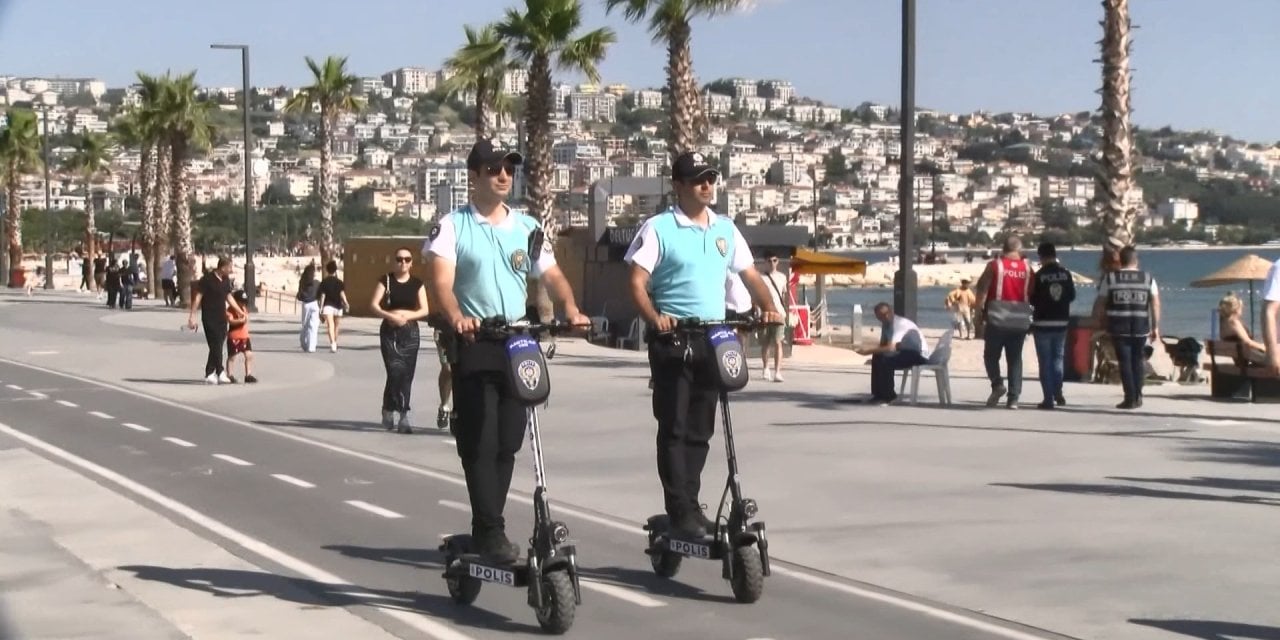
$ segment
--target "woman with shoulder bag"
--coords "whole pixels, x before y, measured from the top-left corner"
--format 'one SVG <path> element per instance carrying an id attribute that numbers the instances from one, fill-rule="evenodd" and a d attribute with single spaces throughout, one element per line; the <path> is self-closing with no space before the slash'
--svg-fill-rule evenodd
<path id="1" fill-rule="evenodd" d="M 309 264 L 302 273 L 296 298 L 303 303 L 302 308 L 301 325 L 299 337 L 301 349 L 307 353 L 315 353 L 319 323 L 319 309 L 317 301 L 318 291 L 318 283 L 315 277 L 316 268 L 314 264 Z"/>
<path id="2" fill-rule="evenodd" d="M 389 430 L 395 429 L 400 433 L 412 433 L 410 418 L 410 400 L 420 342 L 418 321 L 428 316 L 429 309 L 426 291 L 423 281 L 412 275 L 413 251 L 405 246 L 395 251 L 395 265 L 393 271 L 380 279 L 375 288 L 371 304 L 374 313 L 383 319 L 379 330 L 381 353 L 386 374 L 382 405 L 382 425 Z"/>

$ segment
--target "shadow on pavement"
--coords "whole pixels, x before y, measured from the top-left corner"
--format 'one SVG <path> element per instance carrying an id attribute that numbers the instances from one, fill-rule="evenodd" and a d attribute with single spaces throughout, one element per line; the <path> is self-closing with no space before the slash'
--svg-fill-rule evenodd
<path id="1" fill-rule="evenodd" d="M 1243 495 L 1229 496 L 1213 494 L 1154 489 L 1121 484 L 1055 483 L 1032 484 L 1022 483 L 991 483 L 989 486 L 1025 489 L 1110 497 L 1129 497 L 1154 498 L 1261 505 L 1266 506 L 1280 506 L 1280 499 L 1275 498 Z"/>
<path id="2" fill-rule="evenodd" d="M 253 421 L 257 425 L 272 427 L 292 427 L 329 430 L 375 432 L 389 432 L 380 422 L 370 421 L 338 420 L 304 419 L 292 419 L 285 421 Z M 437 429 L 433 422 L 427 426 L 420 423 L 415 424 L 412 434 L 393 434 L 401 437 L 414 436 L 451 436 L 449 429 Z"/>
<path id="3" fill-rule="evenodd" d="M 345 556 L 357 559 L 375 561 L 421 569 L 444 570 L 444 554 L 433 548 L 376 548 L 351 545 L 327 545 L 322 547 L 324 550 L 337 552 Z"/>
<path id="4" fill-rule="evenodd" d="M 150 379 L 148 378 L 124 378 L 124 382 L 152 384 L 179 385 L 203 385 L 207 383 L 202 379 L 180 378 Z"/>
<path id="5" fill-rule="evenodd" d="M 1274 493 L 1280 493 L 1280 480 L 1242 479 L 1237 479 L 1210 477 L 1198 477 L 1181 479 L 1176 478 L 1107 477 L 1111 480 L 1138 483 L 1166 484 L 1178 486 L 1212 489 Z"/>
<path id="6" fill-rule="evenodd" d="M 1254 625 L 1250 624 L 1219 621 L 1177 619 L 1169 620 L 1129 619 L 1129 623 L 1155 628 L 1185 636 L 1207 640 L 1280 640 L 1280 627 Z"/>
<path id="7" fill-rule="evenodd" d="M 1062 435 L 1108 437 L 1157 438 L 1181 439 L 1173 434 L 1192 433 L 1190 429 L 1146 429 L 1104 432 L 1063 430 L 1059 429 L 964 425 L 916 422 L 901 420 L 889 420 L 869 419 L 864 420 L 785 422 L 773 422 L 769 426 L 785 428 L 796 427 L 823 427 L 838 426 L 861 427 L 880 427 L 893 426 L 957 430 L 1007 432 L 1052 435 Z M 1220 440 L 1209 438 L 1180 438 L 1190 440 L 1220 442 L 1239 442 L 1243 444 L 1257 444 L 1251 441 Z M 933 407 L 949 411 L 966 410 L 965 406 Z M 891 411 L 898 407 L 883 407 L 883 411 Z M 975 410 L 979 407 L 968 407 L 967 410 Z M 1277 455 L 1280 455 L 1280 447 L 1277 447 Z"/>
<path id="8" fill-rule="evenodd" d="M 733 604 L 737 602 L 732 596 L 709 593 L 701 589 L 674 579 L 661 578 L 652 572 L 621 567 L 612 566 L 592 568 L 579 567 L 580 575 L 585 578 L 618 586 L 630 586 L 639 588 L 651 594 L 681 599 Z"/>
<path id="9" fill-rule="evenodd" d="M 538 633 L 540 629 L 533 625 L 518 623 L 505 616 L 476 607 L 458 606 L 448 596 L 409 592 L 372 589 L 362 586 L 324 583 L 313 580 L 294 578 L 264 572 L 207 568 L 179 568 L 132 565 L 118 568 L 133 573 L 138 578 L 203 592 L 222 598 L 267 596 L 307 606 L 332 606 L 336 607 L 365 606 L 375 609 L 396 610 L 427 614 L 470 626 L 508 632 Z"/>
<path id="10" fill-rule="evenodd" d="M 1273 467 L 1280 466 L 1280 444 L 1261 442 L 1244 442 L 1234 446 L 1192 446 L 1186 448 L 1190 460 L 1199 461 L 1248 465 L 1252 466 Z"/>

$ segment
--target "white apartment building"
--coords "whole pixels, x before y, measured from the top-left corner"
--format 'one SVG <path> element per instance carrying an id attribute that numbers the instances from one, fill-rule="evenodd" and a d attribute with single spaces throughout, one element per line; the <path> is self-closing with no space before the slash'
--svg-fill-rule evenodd
<path id="1" fill-rule="evenodd" d="M 733 97 L 736 99 L 750 97 L 757 97 L 758 84 L 756 81 L 742 78 L 734 78 L 730 80 L 733 90 Z"/>
<path id="2" fill-rule="evenodd" d="M 790 102 L 795 96 L 795 90 L 793 86 L 790 82 L 781 80 L 766 80 L 759 83 L 759 95 L 779 101 L 784 105 Z"/>
<path id="3" fill-rule="evenodd" d="M 437 216 L 443 216 L 467 204 L 469 200 L 469 193 L 466 181 L 460 183 L 454 182 L 447 182 L 436 185 L 434 192 Z"/>
<path id="4" fill-rule="evenodd" d="M 571 140 L 555 143 L 552 148 L 552 158 L 554 163 L 559 164 L 570 165 L 581 161 L 585 162 L 606 159 L 599 145 L 594 142 Z"/>
<path id="5" fill-rule="evenodd" d="M 360 93 L 380 93 L 386 86 L 382 78 L 374 77 L 365 77 L 360 79 Z"/>
<path id="6" fill-rule="evenodd" d="M 1189 228 L 1195 225 L 1199 219 L 1199 213 L 1198 204 L 1190 200 L 1179 198 L 1169 198 L 1157 205 L 1156 210 L 1158 216 L 1162 218 L 1170 225 L 1177 224 Z"/>
<path id="7" fill-rule="evenodd" d="M 751 190 L 742 188 L 732 187 L 721 187 L 719 195 L 719 207 L 717 212 L 732 218 L 751 210 Z"/>
<path id="8" fill-rule="evenodd" d="M 661 110 L 663 103 L 663 95 L 660 91 L 646 90 L 638 90 L 630 93 L 630 105 L 635 109 L 642 109 Z"/>
<path id="9" fill-rule="evenodd" d="M 286 191 L 293 197 L 299 200 L 303 200 L 311 196 L 315 188 L 315 176 L 306 173 L 296 172 L 291 172 L 280 176 L 273 181 L 272 185 L 278 189 Z"/>
<path id="10" fill-rule="evenodd" d="M 574 172 L 575 184 L 589 185 L 601 180 L 607 180 L 615 175 L 615 165 L 607 160 L 601 159 L 578 162 L 574 166 Z"/>
<path id="11" fill-rule="evenodd" d="M 622 162 L 620 166 L 621 171 L 620 175 L 636 177 L 653 178 L 660 177 L 667 162 L 656 158 L 630 158 Z"/>
<path id="12" fill-rule="evenodd" d="M 611 123 L 616 121 L 617 97 L 611 94 L 603 93 L 571 93 L 567 102 L 568 115 L 572 119 L 582 121 L 594 121 Z"/>
<path id="13" fill-rule="evenodd" d="M 721 116 L 731 114 L 733 107 L 733 97 L 708 91 L 703 96 L 704 109 L 707 115 L 712 116 Z"/>
<path id="14" fill-rule="evenodd" d="M 775 160 L 774 156 L 768 153 L 731 151 L 721 152 L 720 165 L 724 177 L 728 178 L 744 174 L 763 176 L 770 170 Z"/>
<path id="15" fill-rule="evenodd" d="M 528 88 L 529 74 L 526 69 L 511 69 L 504 74 L 503 92 L 508 95 L 522 95 L 527 93 Z"/>
<path id="16" fill-rule="evenodd" d="M 418 95 L 428 93 L 436 89 L 437 85 L 437 74 L 420 67 L 404 67 L 387 73 L 382 76 L 383 84 L 408 95 Z"/>
<path id="17" fill-rule="evenodd" d="M 757 96 L 746 96 L 734 99 L 734 108 L 750 116 L 760 116 L 764 114 L 768 108 L 768 99 Z"/>

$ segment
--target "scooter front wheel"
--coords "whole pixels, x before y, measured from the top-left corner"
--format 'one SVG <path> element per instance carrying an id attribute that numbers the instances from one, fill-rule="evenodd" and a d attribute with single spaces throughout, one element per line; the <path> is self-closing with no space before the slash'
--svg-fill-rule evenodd
<path id="1" fill-rule="evenodd" d="M 763 566 L 759 552 L 754 546 L 744 546 L 733 549 L 731 587 L 736 600 L 741 603 L 755 603 L 763 594 L 764 583 Z"/>
<path id="2" fill-rule="evenodd" d="M 572 581 L 567 571 L 557 570 L 544 574 L 542 578 L 543 604 L 536 611 L 537 620 L 544 631 L 553 634 L 564 634 L 570 629 L 574 621 L 576 610 L 576 601 Z"/>

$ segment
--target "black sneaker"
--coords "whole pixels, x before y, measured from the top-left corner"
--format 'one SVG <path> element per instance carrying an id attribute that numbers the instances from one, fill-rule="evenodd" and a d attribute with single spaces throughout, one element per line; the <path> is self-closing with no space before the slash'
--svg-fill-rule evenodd
<path id="1" fill-rule="evenodd" d="M 503 530 L 495 529 L 473 536 L 473 552 L 478 554 L 486 561 L 503 564 L 513 564 L 519 559 L 519 547 L 508 540 Z"/>
<path id="2" fill-rule="evenodd" d="M 704 511 L 705 507 L 700 507 L 694 514 L 694 515 L 704 531 L 709 535 L 713 533 L 716 529 L 716 522 L 707 517 Z"/>
<path id="3" fill-rule="evenodd" d="M 438 410 L 436 426 L 441 430 L 449 428 L 450 423 L 450 412 L 443 407 Z"/>
<path id="4" fill-rule="evenodd" d="M 1134 401 L 1130 400 L 1126 400 L 1116 405 L 1116 409 L 1127 410 L 1134 409 L 1136 405 Z"/>
<path id="5" fill-rule="evenodd" d="M 249 384 L 253 384 L 258 382 L 258 380 L 255 376 L 251 375 L 247 375 L 244 379 L 245 383 Z"/>
<path id="6" fill-rule="evenodd" d="M 1143 400 L 1141 396 L 1138 396 L 1133 402 L 1133 408 L 1137 409 L 1143 407 Z"/>
<path id="7" fill-rule="evenodd" d="M 226 375 L 228 379 L 231 384 L 235 384 L 239 381 L 235 377 L 228 374 Z"/>
<path id="8" fill-rule="evenodd" d="M 1039 404 L 1035 407 L 1041 410 L 1052 410 L 1055 408 L 1055 404 L 1049 401 L 1045 401 Z"/>
<path id="9" fill-rule="evenodd" d="M 1065 406 L 1066 404 L 1064 397 L 1061 393 L 1054 396 L 1054 401 L 1057 406 Z"/>
<path id="10" fill-rule="evenodd" d="M 670 532 L 673 537 L 690 540 L 699 540 L 706 537 L 708 534 L 701 521 L 696 510 L 682 513 L 678 516 L 672 517 Z"/>

